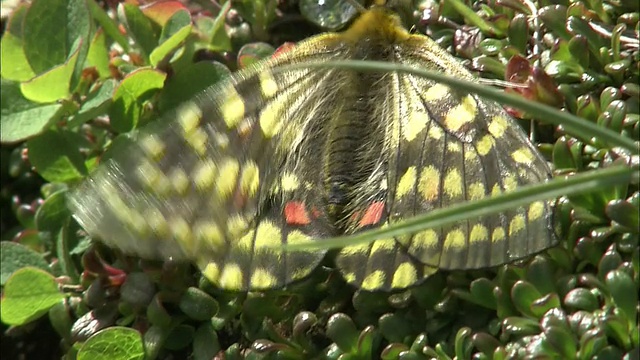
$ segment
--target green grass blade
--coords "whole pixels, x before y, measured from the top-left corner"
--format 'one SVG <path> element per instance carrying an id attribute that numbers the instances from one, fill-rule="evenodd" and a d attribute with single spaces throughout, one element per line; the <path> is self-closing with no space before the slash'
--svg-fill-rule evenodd
<path id="1" fill-rule="evenodd" d="M 631 139 L 625 137 L 620 134 L 566 112 L 563 112 L 549 106 L 528 100 L 522 97 L 504 92 L 475 82 L 454 78 L 445 74 L 404 65 L 385 62 L 371 61 L 351 60 L 347 61 L 331 61 L 320 63 L 307 63 L 282 67 L 279 71 L 304 68 L 347 68 L 352 70 L 384 72 L 397 71 L 424 77 L 434 81 L 446 84 L 456 89 L 477 94 L 485 98 L 529 112 L 545 123 L 556 125 L 562 125 L 567 133 L 588 143 L 592 143 L 592 139 L 596 138 L 612 147 L 621 147 L 635 154 L 639 154 L 639 145 Z"/>
<path id="2" fill-rule="evenodd" d="M 383 238 L 387 238 L 414 233 L 430 228 L 449 224 L 466 219 L 498 212 L 529 204 L 536 201 L 553 199 L 563 196 L 600 190 L 604 187 L 619 184 L 629 183 L 633 176 L 637 176 L 639 169 L 635 167 L 614 166 L 606 169 L 588 172 L 551 180 L 547 182 L 523 187 L 510 192 L 473 201 L 453 205 L 446 208 L 438 209 L 426 214 L 417 216 L 382 229 L 376 229 L 348 236 L 342 236 L 316 242 L 284 246 L 287 251 L 302 250 L 331 249 L 371 242 Z"/>

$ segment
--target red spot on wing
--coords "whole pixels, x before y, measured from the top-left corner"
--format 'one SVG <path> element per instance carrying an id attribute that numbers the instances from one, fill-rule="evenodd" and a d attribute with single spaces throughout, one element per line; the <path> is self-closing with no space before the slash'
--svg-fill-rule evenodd
<path id="1" fill-rule="evenodd" d="M 285 204 L 284 209 L 284 215 L 286 223 L 290 225 L 308 225 L 311 221 L 309 217 L 304 203 L 296 201 L 290 201 Z"/>
<path id="2" fill-rule="evenodd" d="M 359 222 L 359 227 L 363 227 L 371 225 L 377 225 L 380 221 L 382 217 L 385 206 L 385 203 L 381 201 L 377 201 L 370 204 L 362 217 Z"/>

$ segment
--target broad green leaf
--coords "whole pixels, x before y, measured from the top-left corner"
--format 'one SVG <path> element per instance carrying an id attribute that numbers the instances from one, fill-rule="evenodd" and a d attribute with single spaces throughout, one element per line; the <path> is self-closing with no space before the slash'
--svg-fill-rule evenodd
<path id="1" fill-rule="evenodd" d="M 58 290 L 58 286 L 53 276 L 43 270 L 32 267 L 26 267 L 16 271 L 10 276 L 5 285 L 3 297 L 0 303 L 0 314 L 3 323 L 10 325 L 22 325 L 30 322 L 38 318 L 47 313 L 50 308 L 64 299 L 64 295 Z"/>
<path id="2" fill-rule="evenodd" d="M 69 218 L 70 214 L 67 206 L 66 205 L 66 197 L 67 191 L 62 191 L 56 192 L 45 199 L 44 203 L 37 209 L 35 216 L 36 226 L 39 231 L 45 231 L 54 232 L 58 230 L 63 226 L 65 221 Z"/>
<path id="3" fill-rule="evenodd" d="M 11 64 L 11 66 L 0 66 L 0 74 L 4 80 L 25 81 L 36 75 L 28 62 L 23 49 L 23 24 L 27 10 L 27 6 L 23 4 L 16 9 L 8 22 L 4 33 L 0 42 L 0 56 L 4 64 Z"/>
<path id="4" fill-rule="evenodd" d="M 227 51 L 232 50 L 231 41 L 227 32 L 225 26 L 226 15 L 230 8 L 231 2 L 229 1 L 224 4 L 220 12 L 216 18 L 215 18 L 211 28 L 211 32 L 209 34 L 209 42 L 212 51 Z"/>
<path id="5" fill-rule="evenodd" d="M 131 36 L 147 58 L 149 56 L 158 43 L 158 35 L 156 32 L 150 19 L 146 17 L 137 5 L 129 4 L 120 4 L 118 7 L 118 15 L 126 26 Z"/>
<path id="6" fill-rule="evenodd" d="M 73 54 L 78 54 L 82 65 L 88 46 L 88 36 L 90 32 L 90 19 L 87 5 L 85 0 L 34 0 L 28 10 L 24 25 L 24 49 L 26 57 L 34 71 L 39 74 L 67 62 L 68 58 Z"/>
<path id="7" fill-rule="evenodd" d="M 111 74 L 109 67 L 109 53 L 106 39 L 106 35 L 103 29 L 99 29 L 94 35 L 90 45 L 86 61 L 86 65 L 83 67 L 95 67 L 101 79 L 102 78 L 109 78 Z"/>
<path id="8" fill-rule="evenodd" d="M 31 163 L 42 177 L 48 181 L 53 182 L 66 182 L 80 179 L 84 177 L 87 173 L 83 158 L 79 151 L 79 146 L 76 138 L 70 132 L 49 130 L 27 142 L 28 155 Z"/>
<path id="9" fill-rule="evenodd" d="M 129 74 L 125 77 L 116 90 L 113 97 L 113 103 L 110 110 L 111 125 L 117 132 L 126 132 L 131 130 L 137 126 L 143 111 L 143 103 L 149 99 L 157 89 L 162 88 L 167 74 L 148 68 L 143 68 Z"/>
<path id="10" fill-rule="evenodd" d="M 191 19 L 187 11 L 178 11 L 168 21 L 163 29 L 161 37 L 161 44 L 153 50 L 153 51 L 150 55 L 150 61 L 151 65 L 155 66 L 172 52 L 188 37 L 192 30 Z"/>
<path id="11" fill-rule="evenodd" d="M 69 129 L 75 127 L 100 115 L 107 113 L 117 84 L 116 80 L 112 79 L 108 79 L 97 89 L 90 93 L 80 107 L 76 115 L 69 121 L 68 125 Z"/>
<path id="12" fill-rule="evenodd" d="M 0 244 L 0 285 L 5 285 L 9 277 L 16 271 L 22 268 L 29 266 L 35 267 L 47 271 L 49 268 L 48 264 L 41 254 L 21 244 L 9 241 L 2 241 Z"/>
<path id="13" fill-rule="evenodd" d="M 50 103 L 59 100 L 68 98 L 70 94 L 70 86 L 75 66 L 79 56 L 80 46 L 73 55 L 66 62 L 47 71 L 27 82 L 21 83 L 21 90 L 26 99 L 39 103 Z"/>
<path id="14" fill-rule="evenodd" d="M 144 359 L 145 355 L 142 339 L 140 333 L 134 329 L 122 327 L 111 327 L 98 332 L 89 338 L 81 347 L 77 355 L 77 360 L 111 360 L 115 359 L 122 360 L 131 360 Z"/>
<path id="15" fill-rule="evenodd" d="M 123 327 L 115 326 L 103 330 L 92 336 L 84 343 L 78 352 L 77 360 L 129 360 L 144 359 L 144 348 L 142 344 L 142 338 L 137 330 Z"/>
<path id="16" fill-rule="evenodd" d="M 21 93 L 19 83 L 7 81 L 3 79 L 0 86 L 1 102 L 1 120 L 0 143 L 11 143 L 21 141 L 33 136 L 41 132 L 50 124 L 54 123 L 62 116 L 63 108 L 62 104 L 51 104 L 45 105 L 34 103 L 24 98 Z"/>

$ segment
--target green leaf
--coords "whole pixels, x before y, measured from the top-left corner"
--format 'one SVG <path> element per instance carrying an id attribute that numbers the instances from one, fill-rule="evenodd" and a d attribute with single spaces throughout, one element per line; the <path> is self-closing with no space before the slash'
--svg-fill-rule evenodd
<path id="1" fill-rule="evenodd" d="M 152 52 L 158 43 L 158 36 L 149 18 L 146 17 L 137 5 L 129 4 L 120 4 L 118 7 L 118 14 L 122 21 L 126 26 L 130 34 L 145 56 L 148 57 Z"/>
<path id="2" fill-rule="evenodd" d="M 188 12 L 184 11 L 178 11 L 169 19 L 162 32 L 160 45 L 153 50 L 150 55 L 150 61 L 151 65 L 156 66 L 164 59 L 172 53 L 189 35 L 192 29 L 191 19 Z"/>
<path id="3" fill-rule="evenodd" d="M 0 285 L 4 285 L 12 274 L 19 269 L 29 266 L 38 268 L 46 271 L 50 270 L 48 264 L 41 254 L 21 244 L 8 241 L 2 241 L 0 244 Z"/>
<path id="4" fill-rule="evenodd" d="M 193 319 L 200 321 L 208 320 L 215 316 L 219 307 L 215 299 L 210 296 L 206 293 L 199 289 L 194 287 L 189 287 L 181 298 L 178 306 L 186 315 Z"/>
<path id="5" fill-rule="evenodd" d="M 42 177 L 51 182 L 66 182 L 83 178 L 87 173 L 83 158 L 78 149 L 77 140 L 71 133 L 64 131 L 56 131 L 50 130 L 28 141 L 27 145 L 29 160 L 36 170 Z"/>
<path id="6" fill-rule="evenodd" d="M 210 322 L 205 322 L 198 327 L 194 336 L 193 347 L 193 354 L 195 359 L 213 359 L 215 356 L 221 349 L 218 339 L 217 333 Z"/>
<path id="7" fill-rule="evenodd" d="M 11 66 L 4 66 L 0 67 L 0 74 L 4 80 L 25 81 L 36 75 L 28 62 L 23 49 L 23 24 L 28 6 L 22 3 L 14 12 L 8 22 L 0 43 L 0 55 L 4 64 L 11 64 Z"/>
<path id="8" fill-rule="evenodd" d="M 56 66 L 27 82 L 22 83 L 20 88 L 25 98 L 38 103 L 48 103 L 63 99 L 68 98 L 70 94 L 70 87 L 71 81 L 77 60 L 79 55 L 80 47 L 78 47 L 74 53 L 68 60 L 61 65 Z"/>
<path id="9" fill-rule="evenodd" d="M 100 115 L 106 114 L 112 102 L 112 97 L 113 97 L 117 82 L 113 79 L 108 79 L 97 89 L 90 93 L 80 107 L 76 115 L 69 121 L 68 125 L 69 129 L 78 126 Z"/>
<path id="10" fill-rule="evenodd" d="M 61 117 L 63 112 L 63 106 L 60 104 L 53 104 L 43 105 L 31 102 L 24 98 L 20 90 L 20 84 L 16 82 L 12 82 L 2 79 L 0 83 L 1 111 L 1 120 L 0 142 L 5 143 L 11 143 L 21 141 L 36 135 L 44 130 L 48 125 L 53 123 Z"/>
<path id="11" fill-rule="evenodd" d="M 144 102 L 150 99 L 155 90 L 162 88 L 167 74 L 148 68 L 144 68 L 133 72 L 126 76 L 115 91 L 113 98 L 113 104 L 109 112 L 112 127 L 119 132 L 126 132 L 131 130 L 137 126 L 142 114 Z"/>
<path id="12" fill-rule="evenodd" d="M 120 31 L 118 28 L 118 24 L 97 4 L 95 0 L 88 0 L 89 7 L 92 17 L 100 26 L 103 31 L 112 39 L 120 45 L 125 53 L 130 51 L 129 43 L 127 37 L 120 33 Z"/>
<path id="13" fill-rule="evenodd" d="M 85 68 L 90 67 L 94 67 L 101 78 L 109 78 L 111 75 L 109 67 L 109 53 L 105 31 L 102 29 L 98 29 L 94 35 L 91 41 L 86 61 Z"/>
<path id="14" fill-rule="evenodd" d="M 81 347 L 77 355 L 77 360 L 131 360 L 144 359 L 145 354 L 142 339 L 139 332 L 133 329 L 122 327 L 111 327 L 98 332 L 89 338 Z"/>
<path id="15" fill-rule="evenodd" d="M 466 5 L 463 1 L 459 0 L 448 0 L 448 3 L 458 12 L 469 22 L 473 25 L 477 26 L 483 33 L 494 35 L 499 37 L 503 35 L 503 31 L 498 28 L 491 23 L 486 21 L 481 17 L 472 9 Z"/>
<path id="16" fill-rule="evenodd" d="M 14 272 L 5 284 L 3 297 L 0 303 L 0 311 L 2 322 L 9 325 L 22 325 L 32 321 L 47 313 L 50 308 L 64 299 L 64 295 L 59 291 L 57 283 L 52 275 L 40 269 L 32 267 L 25 267 Z"/>
<path id="17" fill-rule="evenodd" d="M 633 279 L 626 273 L 620 270 L 613 270 L 606 275 L 605 282 L 615 304 L 630 323 L 637 319 L 637 311 L 638 299 L 637 284 L 635 284 Z"/>
<path id="18" fill-rule="evenodd" d="M 24 51 L 29 63 L 36 73 L 41 73 L 65 63 L 72 54 L 80 54 L 80 63 L 83 63 L 86 53 L 88 36 L 90 31 L 90 18 L 85 0 L 34 0 L 28 10 L 24 25 Z M 85 45 L 81 46 L 84 41 Z"/>
<path id="19" fill-rule="evenodd" d="M 35 215 L 36 226 L 39 231 L 47 231 L 54 232 L 60 229 L 64 224 L 64 222 L 70 215 L 68 208 L 66 205 L 66 197 L 67 191 L 63 190 L 50 195 L 38 209 Z"/>
<path id="20" fill-rule="evenodd" d="M 224 3 L 217 17 L 213 21 L 209 34 L 209 42 L 212 51 L 230 51 L 232 48 L 230 37 L 225 28 L 226 21 L 226 17 L 231 5 L 231 1 Z"/>

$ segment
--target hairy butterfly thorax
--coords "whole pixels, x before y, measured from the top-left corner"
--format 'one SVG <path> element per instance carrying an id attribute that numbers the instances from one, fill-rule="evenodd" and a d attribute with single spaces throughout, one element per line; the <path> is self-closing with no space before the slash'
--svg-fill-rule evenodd
<path id="1" fill-rule="evenodd" d="M 336 235 L 351 234 L 375 227 L 388 226 L 420 214 L 461 202 L 476 200 L 546 180 L 551 175 L 546 162 L 523 133 L 499 105 L 418 76 L 399 72 L 365 72 L 341 68 L 286 68 L 287 65 L 343 60 L 378 60 L 434 70 L 471 81 L 474 77 L 454 58 L 425 36 L 407 32 L 402 26 L 399 17 L 385 7 L 374 6 L 361 14 L 345 32 L 321 34 L 303 41 L 292 50 L 243 70 L 180 107 L 165 124 L 141 130 L 133 143 L 102 166 L 70 198 L 75 217 L 90 234 L 123 251 L 147 257 L 188 259 L 198 264 L 207 278 L 221 287 L 234 290 L 263 289 L 281 286 L 307 276 L 325 256 L 325 251 L 282 251 L 281 245 L 320 241 Z M 548 202 L 541 201 L 497 214 L 489 214 L 445 226 L 341 249 L 334 260 L 347 282 L 367 290 L 400 290 L 418 283 L 438 269 L 472 269 L 499 265 L 529 256 L 556 244 L 551 222 L 552 208 Z"/>

